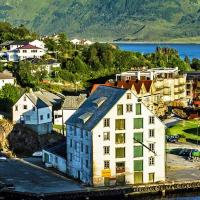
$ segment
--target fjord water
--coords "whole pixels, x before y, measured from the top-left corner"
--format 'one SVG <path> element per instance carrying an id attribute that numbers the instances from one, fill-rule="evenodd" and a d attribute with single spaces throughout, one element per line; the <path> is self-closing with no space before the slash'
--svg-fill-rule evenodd
<path id="1" fill-rule="evenodd" d="M 187 56 L 191 59 L 196 58 L 200 59 L 200 44 L 186 44 L 180 43 L 182 44 L 159 43 L 117 43 L 117 44 L 121 50 L 139 52 L 145 54 L 155 52 L 156 48 L 159 47 L 165 47 L 172 48 L 176 49 L 179 53 L 180 57 L 183 59 Z"/>

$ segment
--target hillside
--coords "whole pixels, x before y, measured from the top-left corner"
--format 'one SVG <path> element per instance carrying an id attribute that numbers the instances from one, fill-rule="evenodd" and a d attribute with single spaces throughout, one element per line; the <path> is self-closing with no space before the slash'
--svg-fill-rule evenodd
<path id="1" fill-rule="evenodd" d="M 135 40 L 144 40 L 148 41 L 157 40 L 169 40 L 172 38 L 182 38 L 193 37 L 197 40 L 200 39 L 200 0 L 118 0 L 45 0 L 0 0 L 0 21 L 6 21 L 10 22 L 14 25 L 18 25 L 23 24 L 29 28 L 42 34 L 50 34 L 65 31 L 68 35 L 70 37 L 92 38 L 100 40 L 110 40 L 118 38 L 125 38 Z M 142 28 L 144 28 L 139 33 L 135 33 Z"/>

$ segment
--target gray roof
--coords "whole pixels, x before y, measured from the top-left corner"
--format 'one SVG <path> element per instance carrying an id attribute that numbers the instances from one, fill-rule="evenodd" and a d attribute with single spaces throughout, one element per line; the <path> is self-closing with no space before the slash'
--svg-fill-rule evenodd
<path id="1" fill-rule="evenodd" d="M 32 102 L 37 108 L 41 108 L 51 106 L 58 105 L 62 102 L 62 98 L 59 96 L 44 90 L 40 91 L 27 93 L 26 94 Z"/>
<path id="2" fill-rule="evenodd" d="M 86 99 L 86 95 L 80 94 L 82 95 L 76 96 L 66 96 L 64 102 L 62 106 L 62 109 L 70 110 L 74 110 L 78 109 L 81 105 Z"/>
<path id="3" fill-rule="evenodd" d="M 10 45 L 15 41 L 6 41 L 2 43 L 1 42 L 0 46 L 6 46 Z"/>
<path id="4" fill-rule="evenodd" d="M 103 86 L 99 86 L 96 90 L 80 107 L 67 121 L 66 123 L 70 125 L 71 125 L 85 129 L 89 131 L 91 131 L 97 124 L 108 112 L 118 101 L 126 92 L 127 90 L 120 88 L 116 88 Z M 98 99 L 100 99 L 100 104 L 98 104 Z"/>

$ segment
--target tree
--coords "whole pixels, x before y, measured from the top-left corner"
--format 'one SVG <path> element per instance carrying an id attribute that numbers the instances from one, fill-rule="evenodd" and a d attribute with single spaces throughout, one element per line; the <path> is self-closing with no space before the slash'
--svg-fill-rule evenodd
<path id="1" fill-rule="evenodd" d="M 0 91 L 0 104 L 5 106 L 1 106 L 1 109 L 4 111 L 11 111 L 12 107 L 16 101 L 20 98 L 21 92 L 21 90 L 17 87 L 13 85 L 9 84 L 4 85 Z"/>
<path id="2" fill-rule="evenodd" d="M 192 60 L 191 67 L 196 70 L 200 70 L 200 60 L 196 58 L 195 58 L 193 59 Z"/>
<path id="3" fill-rule="evenodd" d="M 19 63 L 18 75 L 18 79 L 22 86 L 34 88 L 36 88 L 43 79 L 47 76 L 47 72 L 44 67 L 43 65 L 32 64 L 29 62 L 24 61 Z"/>

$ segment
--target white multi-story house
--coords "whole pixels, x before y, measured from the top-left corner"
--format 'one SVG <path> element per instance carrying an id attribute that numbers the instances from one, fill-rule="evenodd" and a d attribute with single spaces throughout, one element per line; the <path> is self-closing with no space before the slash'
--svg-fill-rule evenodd
<path id="1" fill-rule="evenodd" d="M 46 91 L 39 91 L 37 92 L 32 92 L 23 94 L 19 100 L 17 101 L 13 107 L 13 122 L 15 123 L 19 123 L 24 124 L 28 127 L 35 131 L 39 134 L 42 134 L 51 133 L 52 129 L 52 119 L 53 107 L 61 103 L 61 98 L 56 95 L 53 94 Z"/>
<path id="2" fill-rule="evenodd" d="M 1 88 L 7 84 L 9 84 L 14 85 L 15 83 L 15 78 L 13 76 L 3 72 L 1 73 L 0 74 L 0 89 L 3 89 Z"/>
<path id="3" fill-rule="evenodd" d="M 99 186 L 121 184 L 138 184 L 161 181 L 165 181 L 165 126 L 130 90 L 103 86 L 99 86 L 96 90 L 67 121 L 67 173 L 71 176 L 78 179 L 87 184 L 95 186 Z"/>
<path id="4" fill-rule="evenodd" d="M 47 49 L 45 49 L 45 45 L 43 41 L 36 40 L 32 41 L 11 41 L 6 43 L 3 43 L 0 45 L 3 49 L 4 47 L 8 50 L 1 53 L 1 56 L 6 57 L 8 61 L 18 62 L 18 61 L 27 59 L 28 58 L 40 58 L 46 53 Z"/>

